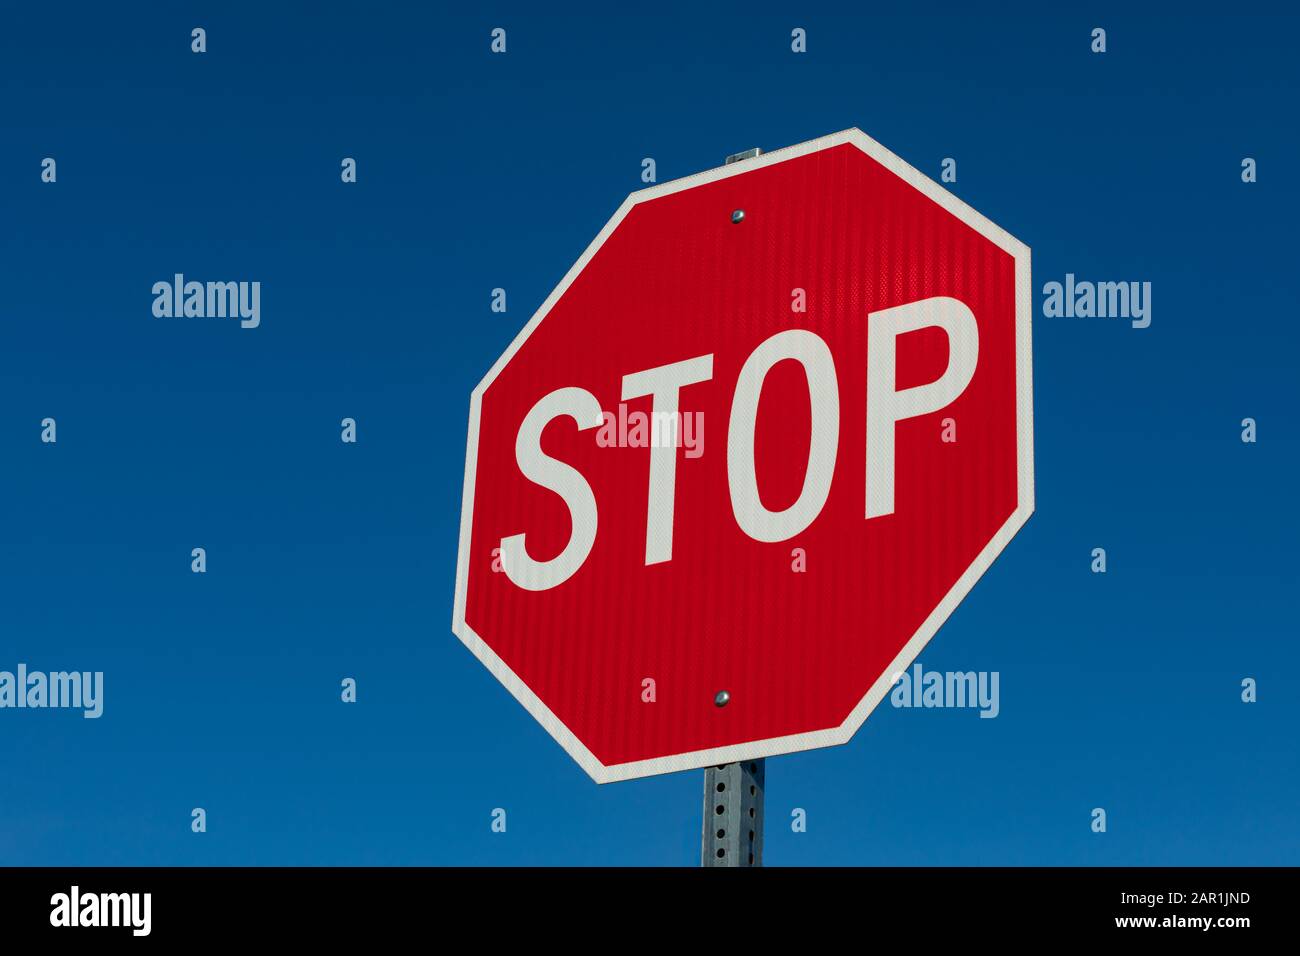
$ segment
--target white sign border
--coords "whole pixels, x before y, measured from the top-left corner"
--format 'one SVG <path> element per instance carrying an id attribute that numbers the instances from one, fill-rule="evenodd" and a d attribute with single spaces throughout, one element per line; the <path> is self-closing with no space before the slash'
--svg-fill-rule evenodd
<path id="1" fill-rule="evenodd" d="M 473 391 L 470 404 L 460 534 L 452 631 L 590 776 L 598 784 L 845 744 L 886 695 L 896 675 L 907 670 L 937 631 L 1034 511 L 1031 325 L 1033 321 L 1030 248 L 855 127 L 837 133 L 631 193 Z M 484 393 L 628 213 L 637 204 L 844 144 L 850 143 L 1012 256 L 1015 262 L 1016 300 L 1016 372 L 1018 483 L 1017 508 L 839 727 L 606 766 L 598 759 L 467 623 L 465 615 L 481 401 Z"/>

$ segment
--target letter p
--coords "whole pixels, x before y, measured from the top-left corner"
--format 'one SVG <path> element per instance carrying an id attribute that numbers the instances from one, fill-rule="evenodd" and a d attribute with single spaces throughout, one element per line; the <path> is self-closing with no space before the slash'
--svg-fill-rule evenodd
<path id="1" fill-rule="evenodd" d="M 893 514 L 894 510 L 896 422 L 939 411 L 954 401 L 971 382 L 978 358 L 978 328 L 973 312 L 963 303 L 952 297 L 933 297 L 868 314 L 867 388 L 866 393 L 866 519 Z M 934 382 L 896 391 L 897 337 L 926 328 L 941 328 L 949 338 L 949 365 Z"/>

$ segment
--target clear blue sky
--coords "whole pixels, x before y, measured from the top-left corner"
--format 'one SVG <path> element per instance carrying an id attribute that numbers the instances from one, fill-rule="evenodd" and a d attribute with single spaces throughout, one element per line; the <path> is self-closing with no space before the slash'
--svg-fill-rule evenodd
<path id="1" fill-rule="evenodd" d="M 866 4 L 661 4 L 576 14 L 510 4 L 468 15 L 425 4 L 152 3 L 135 6 L 8 4 L 0 17 L 0 600 L 0 669 L 103 670 L 105 716 L 0 709 L 0 864 L 694 864 L 699 850 L 700 772 L 596 787 L 449 632 L 468 393 L 656 158 L 660 181 L 706 169 L 745 147 L 777 148 L 855 125 L 937 180 L 943 157 L 958 159 L 955 192 L 1033 248 L 1035 285 L 1065 278 L 1151 281 L 1153 324 L 1037 317 L 1034 333 L 1037 513 L 921 656 L 926 669 L 999 671 L 1002 713 L 879 708 L 848 746 L 768 761 L 768 864 L 1300 864 L 1297 822 L 1296 413 L 1294 18 L 1199 13 L 1183 4 L 1133 14 L 1129 4 L 872 11 Z M 262 326 L 153 318 L 150 287 L 174 275 L 262 281 Z M 489 30 L 507 28 L 508 54 L 489 55 Z M 1092 27 L 1108 29 L 1108 53 L 1088 52 Z M 339 182 L 342 157 L 358 159 L 358 184 Z M 807 28 L 809 53 L 790 53 L 791 28 Z M 343 416 L 358 420 L 358 444 L 338 441 Z M 191 548 L 207 548 L 208 573 L 190 573 Z M 338 701 L 345 676 L 359 681 L 358 704 Z M 190 53 L 192 27 L 207 28 L 208 53 Z M 57 445 L 39 442 L 44 417 L 58 419 Z M 191 808 L 207 809 L 208 833 L 190 832 Z M 1108 833 L 1090 832 L 1091 808 L 1107 809 Z M 1240 182 L 1244 156 L 1258 159 L 1259 182 Z M 508 289 L 508 313 L 488 311 L 496 286 Z M 1108 573 L 1089 573 L 1094 547 L 1107 549 Z M 1258 680 L 1258 703 L 1240 702 L 1242 678 Z M 1258 443 L 1239 441 L 1245 416 L 1258 419 Z M 57 184 L 39 182 L 45 156 L 57 158 Z M 507 833 L 489 831 L 494 807 L 508 810 Z M 807 810 L 807 833 L 790 832 L 794 807 Z"/>

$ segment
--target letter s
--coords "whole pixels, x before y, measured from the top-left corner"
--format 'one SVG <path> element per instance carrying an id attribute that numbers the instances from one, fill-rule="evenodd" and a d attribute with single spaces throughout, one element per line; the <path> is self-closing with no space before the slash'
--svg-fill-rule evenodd
<path id="1" fill-rule="evenodd" d="M 571 535 L 563 550 L 555 557 L 546 561 L 535 561 L 527 552 L 524 532 L 503 538 L 500 543 L 501 566 L 510 581 L 519 587 L 531 591 L 547 590 L 564 582 L 583 565 L 593 546 L 597 530 L 597 506 L 591 487 L 582 474 L 568 464 L 545 455 L 540 446 L 541 433 L 553 419 L 563 416 L 572 418 L 580 431 L 600 426 L 604 416 L 597 400 L 589 391 L 575 387 L 565 387 L 549 393 L 536 403 L 521 422 L 516 441 L 516 459 L 522 474 L 532 482 L 557 494 L 564 500 L 571 518 Z"/>

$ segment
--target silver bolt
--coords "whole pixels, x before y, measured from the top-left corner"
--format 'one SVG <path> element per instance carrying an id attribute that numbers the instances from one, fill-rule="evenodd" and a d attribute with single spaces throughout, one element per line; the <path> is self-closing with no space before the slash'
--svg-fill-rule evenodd
<path id="1" fill-rule="evenodd" d="M 714 700 L 715 706 L 720 708 L 726 706 L 730 699 L 730 695 L 728 691 L 724 690 L 720 690 L 715 696 Z"/>
<path id="2" fill-rule="evenodd" d="M 743 209 L 735 209 L 731 215 L 731 220 L 733 224 L 739 224 L 745 219 L 745 213 Z"/>

